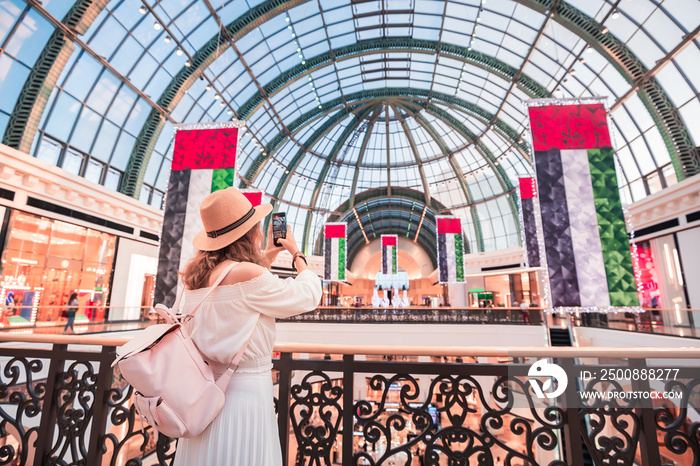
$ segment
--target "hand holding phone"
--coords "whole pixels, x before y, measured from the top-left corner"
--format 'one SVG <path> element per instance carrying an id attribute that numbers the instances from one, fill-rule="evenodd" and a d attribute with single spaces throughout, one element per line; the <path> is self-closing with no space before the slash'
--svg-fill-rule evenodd
<path id="1" fill-rule="evenodd" d="M 286 224 L 286 214 L 283 212 L 272 213 L 272 230 L 273 244 L 277 247 L 282 247 L 278 240 L 281 238 L 286 238 L 287 225 Z"/>

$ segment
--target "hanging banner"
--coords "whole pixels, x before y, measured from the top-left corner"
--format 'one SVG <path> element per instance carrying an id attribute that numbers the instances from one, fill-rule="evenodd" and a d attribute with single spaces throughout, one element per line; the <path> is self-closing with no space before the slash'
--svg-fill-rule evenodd
<path id="1" fill-rule="evenodd" d="M 540 267 L 540 263 L 539 248 L 537 238 L 537 228 L 535 216 L 535 198 L 537 195 L 535 182 L 535 178 L 531 177 L 520 177 L 519 182 L 521 207 L 523 238 L 526 251 L 528 267 Z"/>
<path id="2" fill-rule="evenodd" d="M 244 189 L 240 191 L 244 194 L 244 195 L 251 203 L 253 207 L 256 207 L 262 204 L 262 191 L 250 189 Z"/>
<path id="3" fill-rule="evenodd" d="M 346 278 L 346 245 L 347 223 L 327 223 L 324 227 L 324 279 L 331 281 L 344 281 Z"/>
<path id="4" fill-rule="evenodd" d="M 555 308 L 571 307 L 602 311 L 617 307 L 640 306 L 625 220 L 619 193 L 605 106 L 598 100 L 594 103 L 572 103 L 550 100 L 529 102 L 529 108 L 543 237 L 544 253 L 540 258 L 546 261 L 551 297 L 551 305 Z"/>
<path id="5" fill-rule="evenodd" d="M 464 271 L 464 238 L 460 218 L 447 216 L 436 216 L 437 226 L 438 274 L 438 279 L 439 283 L 466 283 Z"/>
<path id="6" fill-rule="evenodd" d="M 239 128 L 243 125 L 242 121 L 225 123 L 175 125 L 175 139 L 173 157 L 165 204 L 157 274 L 154 293 L 154 302 L 172 306 L 175 300 L 178 283 L 178 272 L 195 253 L 192 241 L 197 232 L 203 228 L 199 212 L 199 207 L 203 199 L 211 192 L 233 186 Z"/>
<path id="7" fill-rule="evenodd" d="M 398 268 L 397 249 L 398 239 L 397 235 L 381 235 L 382 257 L 382 273 L 387 274 L 394 274 L 398 273 Z"/>

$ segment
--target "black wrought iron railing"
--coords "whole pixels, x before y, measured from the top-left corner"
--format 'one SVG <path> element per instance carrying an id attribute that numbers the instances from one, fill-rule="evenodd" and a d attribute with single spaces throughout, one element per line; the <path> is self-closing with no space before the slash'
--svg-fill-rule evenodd
<path id="1" fill-rule="evenodd" d="M 588 453 L 595 465 L 625 465 L 698 464 L 700 460 L 699 370 L 700 349 L 561 348 L 411 347 L 316 345 L 278 345 L 275 372 L 279 432 L 286 465 L 583 465 Z M 0 464 L 15 465 L 171 465 L 176 452 L 176 441 L 161 436 L 156 444 L 150 426 L 143 429 L 131 401 L 132 390 L 111 366 L 115 347 L 126 340 L 92 337 L 27 335 L 0 339 Z M 552 370 L 546 359 L 559 365 L 566 375 L 552 373 L 557 381 L 554 385 L 534 376 L 537 370 Z M 558 390 L 564 376 L 569 383 L 561 398 L 549 399 L 546 394 Z M 592 397 L 592 392 L 632 394 L 605 399 Z M 580 404 L 581 392 L 587 392 L 586 403 Z M 677 397 L 659 397 L 665 393 L 676 393 Z M 543 391 L 539 399 L 535 386 Z"/>

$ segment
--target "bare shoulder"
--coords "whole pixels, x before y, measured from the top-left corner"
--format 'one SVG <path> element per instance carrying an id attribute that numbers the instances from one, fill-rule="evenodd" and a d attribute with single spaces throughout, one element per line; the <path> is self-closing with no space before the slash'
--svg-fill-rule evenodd
<path id="1" fill-rule="evenodd" d="M 233 268 L 223 280 L 221 285 L 230 285 L 251 280 L 263 274 L 267 269 L 257 264 L 246 262 L 242 262 Z"/>

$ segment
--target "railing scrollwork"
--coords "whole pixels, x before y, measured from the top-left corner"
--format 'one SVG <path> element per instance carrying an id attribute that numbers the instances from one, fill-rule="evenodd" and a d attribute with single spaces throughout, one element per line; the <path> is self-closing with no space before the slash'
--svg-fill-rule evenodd
<path id="1" fill-rule="evenodd" d="M 586 392 L 617 392 L 634 389 L 641 393 L 672 391 L 683 395 L 674 401 L 653 402 L 649 399 L 592 399 L 582 405 L 539 398 L 527 376 L 534 359 L 547 357 L 573 374 L 613 367 L 645 372 L 650 354 L 642 350 L 525 348 L 513 349 L 465 348 L 457 349 L 420 347 L 404 348 L 400 357 L 385 355 L 397 347 L 328 347 L 328 355 L 311 345 L 293 347 L 281 345 L 279 358 L 274 361 L 277 392 L 275 401 L 285 461 L 287 466 L 368 466 L 413 465 L 544 466 L 583 465 L 582 451 L 589 451 L 594 465 L 657 466 L 675 461 L 688 465 L 700 462 L 699 368 L 688 364 L 688 358 L 700 358 L 700 350 L 665 350 L 667 356 L 686 358 L 674 381 L 633 380 L 631 384 L 569 377 L 568 397 Z M 118 341 L 105 339 L 101 352 L 75 350 L 70 337 L 46 337 L 53 340 L 53 348 L 0 345 L 0 465 L 173 465 L 177 442 L 161 435 L 156 442 L 151 427 L 142 423 L 130 401 L 134 391 L 111 365 Z M 576 358 L 607 357 L 607 366 L 579 362 Z"/>

